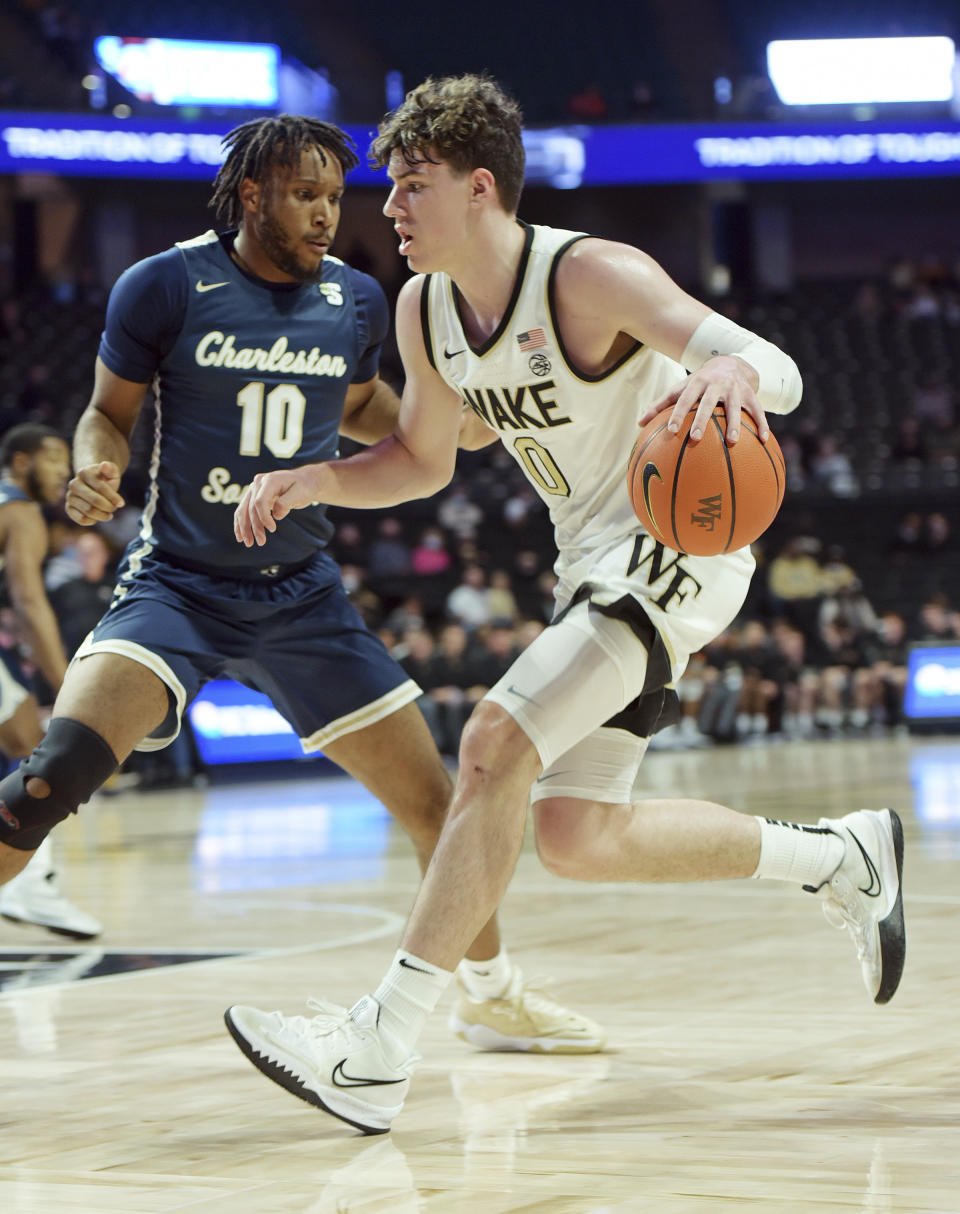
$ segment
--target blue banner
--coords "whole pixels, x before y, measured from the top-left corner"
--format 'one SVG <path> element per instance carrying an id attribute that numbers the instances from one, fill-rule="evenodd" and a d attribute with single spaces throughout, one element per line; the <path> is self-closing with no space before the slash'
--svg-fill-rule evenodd
<path id="1" fill-rule="evenodd" d="M 529 184 L 573 189 L 579 186 L 748 180 L 848 178 L 960 174 L 960 122 L 853 122 L 845 124 L 698 124 L 572 127 L 525 131 Z M 119 120 L 110 116 L 0 111 L 0 173 L 40 172 L 91 177 L 136 177 L 211 180 L 221 160 L 220 139 L 233 124 L 138 118 Z M 387 185 L 384 172 L 371 170 L 365 162 L 350 175 L 350 185 Z M 363 158 L 376 131 L 371 127 L 347 126 Z"/>

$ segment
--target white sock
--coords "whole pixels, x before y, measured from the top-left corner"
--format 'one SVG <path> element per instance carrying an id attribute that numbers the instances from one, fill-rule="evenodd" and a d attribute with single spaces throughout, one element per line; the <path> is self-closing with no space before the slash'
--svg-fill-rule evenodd
<path id="1" fill-rule="evenodd" d="M 501 947 L 499 954 L 487 961 L 474 961 L 466 958 L 459 963 L 457 970 L 458 978 L 470 996 L 478 1000 L 488 1000 L 502 997 L 509 987 L 513 974 L 513 966 L 505 947 Z"/>
<path id="2" fill-rule="evenodd" d="M 388 1061 L 396 1064 L 405 1061 L 412 1053 L 426 1020 L 436 1007 L 453 974 L 401 949 L 396 953 L 390 968 L 373 995 L 381 1008 L 378 1023 Z"/>
<path id="3" fill-rule="evenodd" d="M 757 816 L 761 831 L 761 852 L 754 878 L 775 879 L 799 883 L 806 888 L 815 890 L 832 876 L 844 858 L 845 846 L 844 840 L 826 828 L 803 824 L 785 822 Z"/>

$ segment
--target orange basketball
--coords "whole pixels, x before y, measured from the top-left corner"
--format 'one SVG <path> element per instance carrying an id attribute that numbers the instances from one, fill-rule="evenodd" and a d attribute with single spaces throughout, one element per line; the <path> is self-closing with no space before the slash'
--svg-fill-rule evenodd
<path id="1" fill-rule="evenodd" d="M 770 526 L 783 500 L 785 485 L 785 464 L 781 450 L 772 433 L 765 444 L 760 441 L 754 419 L 742 412 L 739 440 L 730 448 L 725 444 L 726 420 L 724 406 L 717 406 L 699 443 L 689 441 L 689 431 L 695 413 L 689 412 L 675 435 L 666 430 L 673 406 L 662 411 L 641 430 L 628 460 L 627 482 L 633 509 L 648 532 L 670 549 L 705 557 L 734 551 L 753 542 Z"/>

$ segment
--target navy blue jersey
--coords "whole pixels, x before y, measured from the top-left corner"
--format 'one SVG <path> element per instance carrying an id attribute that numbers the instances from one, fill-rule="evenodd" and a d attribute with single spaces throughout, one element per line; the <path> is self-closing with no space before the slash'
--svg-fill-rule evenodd
<path id="1" fill-rule="evenodd" d="M 0 479 L 0 507 L 10 502 L 17 501 L 30 501 L 34 500 L 23 489 L 9 481 Z M 0 551 L 0 603 L 4 603 L 8 600 L 3 555 Z"/>
<path id="2" fill-rule="evenodd" d="M 229 255 L 234 233 L 218 236 L 213 231 L 131 266 L 112 288 L 99 355 L 111 372 L 133 382 L 155 384 L 157 416 L 147 496 L 139 536 L 127 552 L 134 566 L 139 556 L 169 557 L 217 572 L 302 563 L 326 544 L 332 530 L 323 504 L 294 511 L 280 523 L 263 548 L 246 549 L 233 538 L 233 512 L 243 490 L 255 474 L 335 458 L 345 394 L 351 384 L 367 382 L 377 374 L 380 348 L 390 321 L 382 288 L 370 277 L 329 256 L 322 263 L 322 282 L 309 284 L 269 284 L 244 272 Z"/>

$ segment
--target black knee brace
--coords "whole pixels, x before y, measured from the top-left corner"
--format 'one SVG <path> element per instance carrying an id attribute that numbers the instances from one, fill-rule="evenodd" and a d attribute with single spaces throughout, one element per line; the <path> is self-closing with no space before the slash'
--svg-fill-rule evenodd
<path id="1" fill-rule="evenodd" d="M 117 761 L 109 745 L 96 731 L 77 721 L 64 717 L 51 720 L 47 733 L 39 745 L 17 770 L 0 782 L 0 841 L 19 850 L 35 851 L 54 825 L 74 812 L 97 790 L 117 767 Z M 31 797 L 26 791 L 25 782 L 30 776 L 44 780 L 50 788 L 50 794 L 44 798 Z"/>

